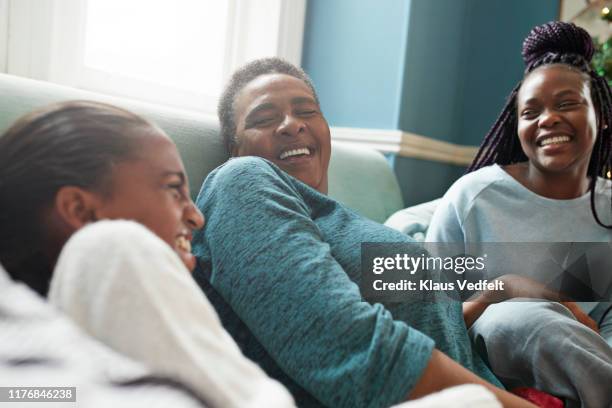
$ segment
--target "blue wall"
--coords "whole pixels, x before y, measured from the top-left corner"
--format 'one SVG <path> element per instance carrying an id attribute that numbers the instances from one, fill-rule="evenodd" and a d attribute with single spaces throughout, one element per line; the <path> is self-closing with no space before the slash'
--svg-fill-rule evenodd
<path id="1" fill-rule="evenodd" d="M 460 130 L 454 143 L 469 144 L 479 144 L 494 122 L 505 103 L 506 97 L 523 75 L 524 65 L 521 58 L 522 42 L 531 29 L 535 26 L 558 18 L 559 0 L 514 0 L 510 1 L 470 0 L 467 3 L 466 48 L 467 57 L 462 64 L 463 87 L 460 92 L 460 100 L 463 101 L 460 117 Z"/>
<path id="2" fill-rule="evenodd" d="M 312 77 L 319 94 L 324 112 L 332 126 L 390 129 L 398 129 L 462 145 L 478 145 L 498 115 L 509 92 L 522 75 L 523 66 L 520 54 L 523 39 L 532 27 L 558 17 L 559 0 L 309 0 L 304 41 L 303 66 Z M 463 171 L 461 167 L 443 163 L 402 157 L 391 161 L 400 182 L 407 206 L 440 196 Z"/>
<path id="3" fill-rule="evenodd" d="M 399 129 L 459 144 L 478 145 L 498 115 L 507 95 L 522 76 L 523 68 L 521 57 L 522 41 L 533 26 L 556 19 L 559 5 L 558 0 L 431 0 L 427 1 L 413 1 L 410 16 Z"/>
<path id="4" fill-rule="evenodd" d="M 303 51 L 303 67 L 312 77 L 320 98 L 323 111 L 332 126 L 341 126 L 386 129 L 396 129 L 399 117 L 406 44 L 406 30 L 408 25 L 410 0 L 309 0 L 306 18 Z"/>
<path id="5" fill-rule="evenodd" d="M 464 51 L 465 0 L 430 0 L 424 1 L 414 0 L 412 6 L 409 23 L 405 66 L 402 87 L 402 95 L 398 128 L 407 131 L 442 140 L 450 140 L 450 136 L 456 131 L 455 125 L 461 113 L 458 109 L 460 96 L 459 91 L 462 80 L 462 59 Z"/>
<path id="6" fill-rule="evenodd" d="M 404 130 L 460 144 L 478 144 L 496 117 L 509 91 L 521 77 L 523 68 L 520 56 L 522 40 L 532 27 L 557 17 L 559 0 L 309 0 L 304 39 L 303 66 L 312 77 L 319 93 L 323 109 L 331 125 L 340 126 Z"/>

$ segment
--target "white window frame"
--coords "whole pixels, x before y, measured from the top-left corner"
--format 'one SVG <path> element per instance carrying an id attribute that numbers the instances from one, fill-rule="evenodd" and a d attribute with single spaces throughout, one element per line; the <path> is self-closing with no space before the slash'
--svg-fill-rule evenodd
<path id="1" fill-rule="evenodd" d="M 79 0 L 0 0 L 0 72 L 126 97 L 209 113 L 214 113 L 218 95 L 204 96 L 196 92 L 180 91 L 157 84 L 149 84 L 108 75 L 82 66 L 86 2 Z M 229 2 L 227 37 L 228 44 L 223 69 L 223 82 L 227 80 L 234 70 L 248 61 L 263 55 L 281 57 L 299 66 L 301 62 L 303 35 L 306 10 L 306 0 L 217 0 Z"/>
<path id="2" fill-rule="evenodd" d="M 7 72 L 8 48 L 8 0 L 0 0 L 0 72 Z"/>

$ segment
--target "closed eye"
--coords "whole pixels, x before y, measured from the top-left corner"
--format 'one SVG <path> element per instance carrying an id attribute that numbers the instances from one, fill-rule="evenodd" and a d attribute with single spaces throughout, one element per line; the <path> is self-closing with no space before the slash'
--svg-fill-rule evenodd
<path id="1" fill-rule="evenodd" d="M 268 118 L 264 118 L 257 120 L 252 124 L 255 126 L 261 126 L 266 125 L 270 123 L 275 119 L 270 117 Z"/>
<path id="2" fill-rule="evenodd" d="M 275 120 L 276 118 L 271 116 L 269 117 L 253 118 L 246 123 L 245 124 L 245 128 L 247 129 L 255 127 L 263 127 L 271 125 Z"/>
<path id="3" fill-rule="evenodd" d="M 568 109 L 576 107 L 580 105 L 580 102 L 576 101 L 563 101 L 558 105 L 560 109 Z"/>
<path id="4" fill-rule="evenodd" d="M 534 109 L 523 109 L 525 110 L 521 111 L 521 118 L 526 119 L 533 119 L 538 116 L 538 111 Z"/>
<path id="5" fill-rule="evenodd" d="M 173 198 L 178 200 L 186 197 L 185 185 L 182 181 L 181 183 L 174 183 L 168 184 L 166 185 L 166 189 L 170 192 Z"/>
<path id="6" fill-rule="evenodd" d="M 313 116 L 319 112 L 316 110 L 301 110 L 297 112 L 297 115 L 301 117 L 309 117 Z"/>

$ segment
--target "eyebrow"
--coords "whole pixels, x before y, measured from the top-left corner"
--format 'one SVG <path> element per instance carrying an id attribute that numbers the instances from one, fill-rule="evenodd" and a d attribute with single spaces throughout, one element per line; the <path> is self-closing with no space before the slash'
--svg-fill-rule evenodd
<path id="1" fill-rule="evenodd" d="M 316 104 L 316 102 L 313 98 L 309 97 L 296 97 L 291 100 L 291 104 L 294 105 L 304 104 L 311 103 Z"/>
<path id="2" fill-rule="evenodd" d="M 257 106 L 252 110 L 250 111 L 245 119 L 245 122 L 247 122 L 254 116 L 260 112 L 265 111 L 272 110 L 275 108 L 274 104 L 270 103 L 264 103 L 262 104 Z"/>
<path id="3" fill-rule="evenodd" d="M 184 172 L 180 171 L 164 171 L 161 176 L 165 178 L 165 177 L 176 176 L 180 178 L 182 183 L 185 183 L 186 181 L 186 177 Z"/>
<path id="4" fill-rule="evenodd" d="M 270 102 L 259 105 L 249 112 L 245 119 L 245 122 L 248 122 L 251 118 L 260 112 L 265 111 L 272 110 L 276 108 L 274 104 Z M 293 105 L 310 104 L 308 103 L 316 104 L 315 98 L 301 96 L 299 97 L 295 97 L 291 99 L 290 103 Z"/>
<path id="5" fill-rule="evenodd" d="M 555 93 L 555 97 L 560 97 L 565 96 L 569 94 L 572 94 L 581 96 L 581 93 L 574 90 L 567 89 L 569 90 L 564 90 L 556 94 Z"/>
<path id="6" fill-rule="evenodd" d="M 539 102 L 538 98 L 533 97 L 529 99 L 522 102 L 523 105 L 527 105 L 537 103 Z M 521 104 L 521 100 L 517 101 L 519 106 Z"/>
<path id="7" fill-rule="evenodd" d="M 569 89 L 558 92 L 554 96 L 554 98 L 558 98 L 563 97 L 567 95 L 579 96 L 582 97 L 581 93 L 574 90 Z M 527 105 L 537 103 L 539 103 L 539 99 L 535 97 L 533 97 L 523 102 L 523 105 Z"/>

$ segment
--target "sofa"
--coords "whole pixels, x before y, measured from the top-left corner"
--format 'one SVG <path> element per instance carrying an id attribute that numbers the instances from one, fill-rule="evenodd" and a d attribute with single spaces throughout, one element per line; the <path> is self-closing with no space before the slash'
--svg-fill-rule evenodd
<path id="1" fill-rule="evenodd" d="M 192 196 L 195 198 L 206 175 L 213 169 L 228 159 L 221 140 L 216 117 L 114 97 L 44 82 L 0 74 L 0 132 L 4 131 L 18 117 L 36 108 L 53 102 L 78 99 L 92 100 L 110 103 L 125 108 L 142 115 L 159 125 L 175 142 L 183 159 L 189 177 Z M 395 175 L 382 154 L 373 150 L 337 143 L 333 143 L 329 172 L 329 195 L 366 217 L 382 223 L 392 214 L 403 207 L 402 195 Z"/>
<path id="2" fill-rule="evenodd" d="M 99 94 L 49 83 L 0 74 L 0 132 L 4 132 L 18 117 L 34 109 L 54 102 L 79 99 L 100 101 L 120 106 L 142 115 L 159 125 L 175 142 L 183 159 L 190 181 L 191 192 L 193 199 L 198 194 L 201 184 L 209 172 L 228 159 L 219 134 L 216 117 Z M 417 220 L 416 227 L 407 232 L 422 231 L 426 227 L 433 205 L 419 206 L 403 210 L 403 200 L 397 179 L 387 161 L 381 153 L 369 149 L 356 147 L 340 143 L 332 143 L 332 154 L 329 171 L 329 195 L 364 216 L 378 222 L 391 222 L 390 226 L 401 229 L 407 220 Z M 397 408 L 434 408 L 452 405 L 460 407 L 474 406 L 496 408 L 501 407 L 490 392 L 478 385 L 467 385 L 449 389 L 419 400 L 400 404 Z M 61 365 L 58 370 L 47 372 L 37 367 L 27 375 L 30 380 L 34 374 L 50 384 L 69 375 L 75 375 L 76 371 Z M 38 299 L 6 278 L 0 264 L 0 283 L 4 283 L 4 290 L 16 288 L 24 293 L 20 295 Z M 48 318 L 58 312 L 45 306 L 44 314 Z M 43 335 L 36 341 L 49 342 L 49 336 Z M 64 341 L 54 331 L 54 341 Z M 83 384 L 89 384 L 87 378 L 80 377 Z M 10 375 L 15 375 L 14 371 L 8 370 Z"/>

